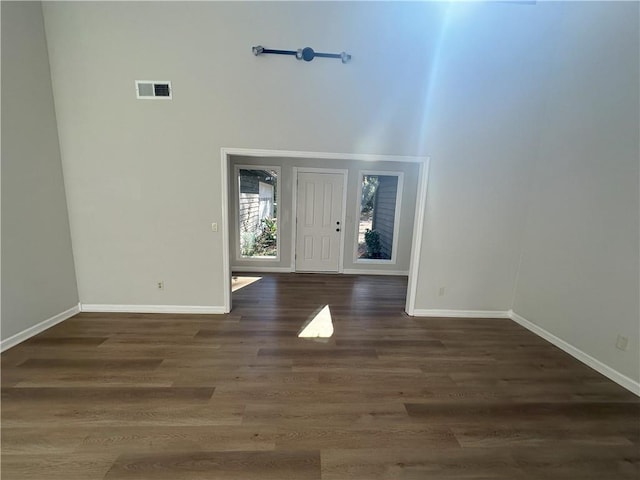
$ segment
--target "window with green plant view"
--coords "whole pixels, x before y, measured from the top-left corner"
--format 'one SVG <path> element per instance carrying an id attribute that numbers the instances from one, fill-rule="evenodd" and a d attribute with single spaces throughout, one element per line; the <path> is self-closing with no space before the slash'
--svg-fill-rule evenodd
<path id="1" fill-rule="evenodd" d="M 238 184 L 238 218 L 240 258 L 278 258 L 278 199 L 277 197 L 279 169 L 273 168 L 257 169 L 237 168 Z"/>
<path id="2" fill-rule="evenodd" d="M 399 175 L 362 174 L 361 178 L 359 206 L 359 216 L 356 260 L 392 260 L 396 225 L 396 206 L 399 189 Z"/>

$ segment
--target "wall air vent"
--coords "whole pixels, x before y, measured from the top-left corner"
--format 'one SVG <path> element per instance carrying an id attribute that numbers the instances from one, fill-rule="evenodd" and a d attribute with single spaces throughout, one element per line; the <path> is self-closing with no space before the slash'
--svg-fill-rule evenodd
<path id="1" fill-rule="evenodd" d="M 159 81 L 135 80 L 136 90 L 137 99 L 172 99 L 172 93 L 171 82 L 167 81 Z"/>

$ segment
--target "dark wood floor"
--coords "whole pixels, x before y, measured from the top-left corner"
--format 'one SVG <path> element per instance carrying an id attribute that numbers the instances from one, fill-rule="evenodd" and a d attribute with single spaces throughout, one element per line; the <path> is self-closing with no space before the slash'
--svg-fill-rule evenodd
<path id="1" fill-rule="evenodd" d="M 407 282 L 404 278 L 273 274 L 234 292 L 234 313 L 224 316 L 81 314 L 2 354 L 2 479 L 170 479 L 174 480 L 213 479 L 363 479 L 638 479 L 640 475 L 640 399 L 509 320 L 409 318 L 402 313 Z M 328 303 L 336 332 L 324 341 L 297 338 L 302 325 Z"/>

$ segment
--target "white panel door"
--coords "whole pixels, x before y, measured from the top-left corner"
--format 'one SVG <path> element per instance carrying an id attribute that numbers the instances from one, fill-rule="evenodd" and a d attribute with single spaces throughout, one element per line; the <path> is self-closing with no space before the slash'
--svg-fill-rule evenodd
<path id="1" fill-rule="evenodd" d="M 338 272 L 342 244 L 341 240 L 344 179 L 344 173 L 318 173 L 298 172 L 297 195 L 296 252 L 296 271 L 321 272 Z"/>

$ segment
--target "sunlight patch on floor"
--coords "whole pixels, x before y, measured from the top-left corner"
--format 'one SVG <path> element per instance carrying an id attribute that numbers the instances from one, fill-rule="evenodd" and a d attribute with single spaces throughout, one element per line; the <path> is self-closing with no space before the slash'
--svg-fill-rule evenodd
<path id="1" fill-rule="evenodd" d="M 334 331 L 331 314 L 329 307 L 329 305 L 327 305 L 321 309 L 319 313 L 309 320 L 305 326 L 301 330 L 297 336 L 301 338 L 329 338 L 333 335 Z"/>
<path id="2" fill-rule="evenodd" d="M 232 293 L 255 282 L 262 279 L 262 277 L 235 276 L 232 276 Z"/>

